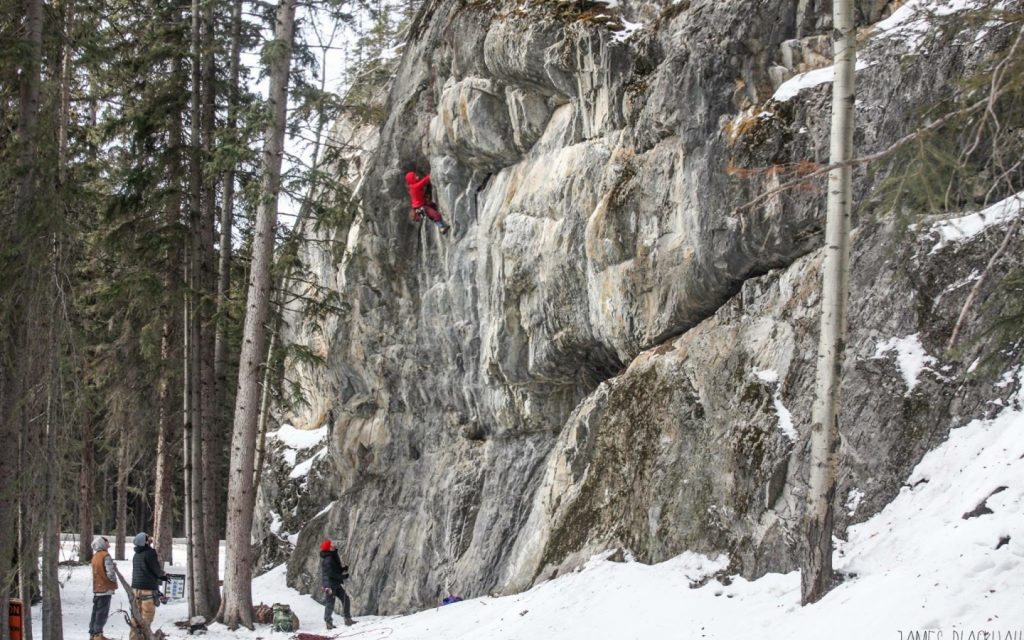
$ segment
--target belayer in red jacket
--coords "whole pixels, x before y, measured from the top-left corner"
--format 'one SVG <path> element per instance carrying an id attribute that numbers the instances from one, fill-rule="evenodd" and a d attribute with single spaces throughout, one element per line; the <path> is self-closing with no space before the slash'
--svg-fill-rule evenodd
<path id="1" fill-rule="evenodd" d="M 441 215 L 437 210 L 436 205 L 429 200 L 425 192 L 430 180 L 429 174 L 420 179 L 414 171 L 410 171 L 404 176 L 409 191 L 413 213 L 412 219 L 418 223 L 424 214 L 439 227 L 440 233 L 445 234 L 449 231 L 449 226 L 443 219 Z"/>

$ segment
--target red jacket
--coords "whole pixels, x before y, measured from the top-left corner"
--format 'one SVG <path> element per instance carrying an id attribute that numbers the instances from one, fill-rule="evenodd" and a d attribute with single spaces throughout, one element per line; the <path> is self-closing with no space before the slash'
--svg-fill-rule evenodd
<path id="1" fill-rule="evenodd" d="M 426 187 L 430 182 L 430 178 L 429 174 L 425 176 L 421 179 L 417 179 L 416 173 L 411 171 L 406 174 L 405 178 L 408 188 L 410 196 L 412 208 L 416 209 L 427 205 L 427 198 L 425 193 Z"/>

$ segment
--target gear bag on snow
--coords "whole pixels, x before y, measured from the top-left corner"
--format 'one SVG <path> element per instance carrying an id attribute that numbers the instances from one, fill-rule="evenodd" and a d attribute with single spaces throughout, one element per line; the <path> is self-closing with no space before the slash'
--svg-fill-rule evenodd
<path id="1" fill-rule="evenodd" d="M 273 607 L 273 619 L 272 630 L 276 632 L 284 632 L 291 633 L 298 630 L 298 619 L 287 604 L 276 603 Z"/>

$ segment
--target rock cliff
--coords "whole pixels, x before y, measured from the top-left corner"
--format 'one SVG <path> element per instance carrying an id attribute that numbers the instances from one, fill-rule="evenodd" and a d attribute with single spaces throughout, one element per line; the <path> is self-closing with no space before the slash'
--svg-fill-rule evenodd
<path id="1" fill-rule="evenodd" d="M 672 4 L 429 0 L 413 24 L 390 85 L 380 126 L 339 123 L 335 137 L 361 141 L 340 179 L 350 181 L 362 207 L 349 227 L 312 230 L 301 255 L 320 285 L 338 292 L 341 308 L 322 322 L 310 322 L 293 307 L 284 337 L 324 357 L 323 368 L 291 362 L 287 374 L 303 386 L 308 404 L 275 416 L 301 429 L 326 428 L 324 450 L 309 484 L 279 470 L 262 491 L 260 537 L 297 531 L 289 566 L 289 583 L 308 590 L 315 578 L 315 547 L 324 535 L 342 541 L 357 612 L 391 613 L 434 604 L 450 591 L 465 596 L 526 588 L 604 549 L 622 547 L 648 563 L 688 550 L 729 553 L 732 571 L 749 576 L 794 568 L 816 350 L 819 256 L 825 202 L 820 182 L 743 206 L 787 179 L 770 167 L 827 162 L 830 86 L 790 78 L 829 63 L 829 2 L 683 0 Z M 984 235 L 934 251 L 926 225 L 906 234 L 871 205 L 881 175 L 857 171 L 858 208 L 848 356 L 843 378 L 840 529 L 875 512 L 895 495 L 912 467 L 949 430 L 1010 394 L 971 368 L 992 346 L 973 328 L 956 355 L 942 355 L 974 271 L 983 269 L 992 250 Z M 1003 45 L 996 36 L 979 45 L 907 48 L 907 35 L 883 20 L 903 3 L 866 0 L 858 3 L 864 69 L 859 74 L 856 145 L 863 154 L 884 148 L 915 127 L 917 110 L 950 94 L 956 79 Z M 431 173 L 435 199 L 455 227 L 449 237 L 409 220 L 403 174 L 410 169 Z M 1001 310 L 996 304 L 974 307 L 971 326 L 981 327 Z"/>

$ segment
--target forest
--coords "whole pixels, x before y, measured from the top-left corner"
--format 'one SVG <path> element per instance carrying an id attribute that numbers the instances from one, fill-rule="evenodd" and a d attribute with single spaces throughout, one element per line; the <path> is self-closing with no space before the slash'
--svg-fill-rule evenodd
<path id="1" fill-rule="evenodd" d="M 303 218 L 328 227 L 351 213 L 351 195 L 332 177 L 346 142 L 332 137 L 332 124 L 343 112 L 368 121 L 378 116 L 368 93 L 383 71 L 382 55 L 400 39 L 417 5 L 376 2 L 192 2 L 49 1 L 3 2 L 0 22 L 2 235 L 0 363 L 1 439 L 10 446 L 0 481 L 0 558 L 0 585 L 27 602 L 44 601 L 43 638 L 62 638 L 58 575 L 61 532 L 75 532 L 86 542 L 97 532 L 117 532 L 113 555 L 123 560 L 133 531 L 152 531 L 162 558 L 172 561 L 171 538 L 188 536 L 198 584 L 198 611 L 212 618 L 220 606 L 216 547 L 226 531 L 229 472 L 245 475 L 236 513 L 251 512 L 260 464 L 254 459 L 268 403 L 284 400 L 289 392 L 279 366 L 288 349 L 274 346 L 284 299 L 283 278 L 301 278 L 302 265 L 294 258 Z M 331 307 L 329 294 L 306 298 L 311 314 Z M 235 435 L 236 388 L 247 390 L 236 402 L 247 416 Z M 245 319 L 263 330 L 242 344 Z M 248 465 L 232 468 L 242 450 L 249 451 Z M 82 562 L 92 553 L 87 542 L 79 547 Z"/>

